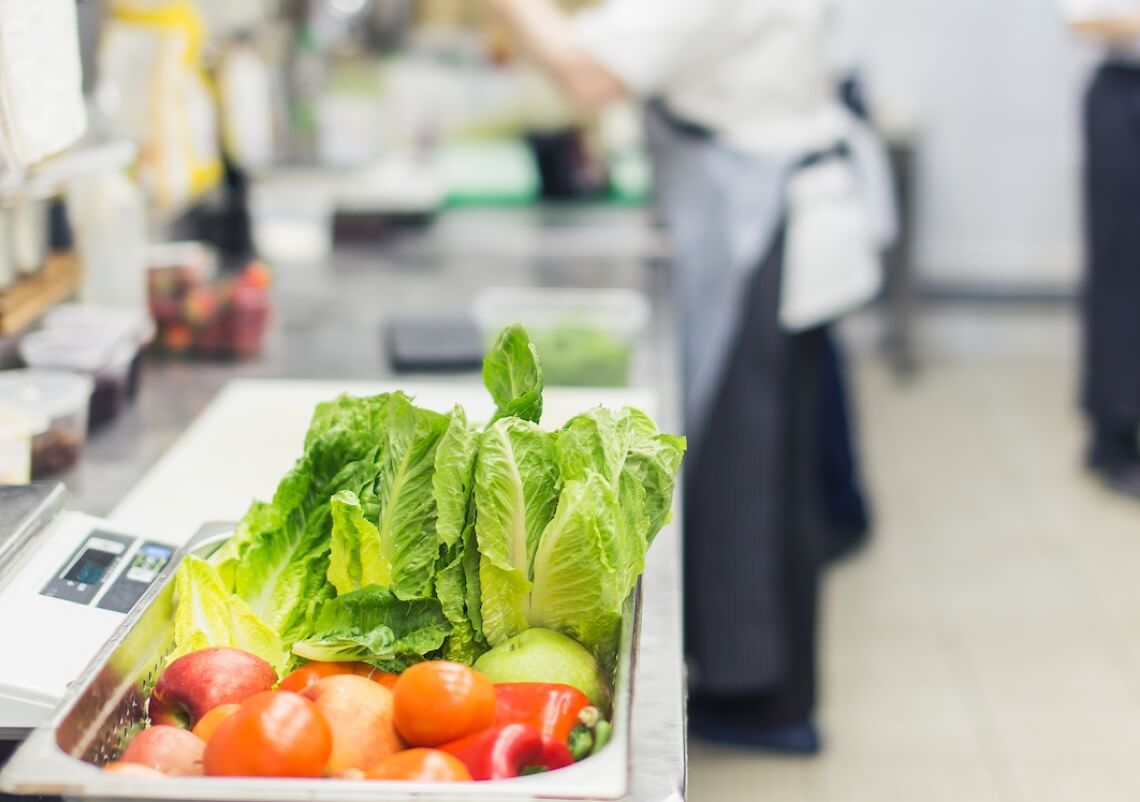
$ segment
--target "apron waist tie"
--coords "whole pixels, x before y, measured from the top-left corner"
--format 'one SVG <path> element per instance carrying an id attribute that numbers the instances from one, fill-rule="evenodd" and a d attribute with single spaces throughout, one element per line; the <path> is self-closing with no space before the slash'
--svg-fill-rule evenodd
<path id="1" fill-rule="evenodd" d="M 676 131 L 697 141 L 708 142 L 718 138 L 718 134 L 706 125 L 691 120 L 674 112 L 662 98 L 654 98 L 648 102 L 649 108 Z M 828 148 L 809 152 L 792 165 L 793 172 L 809 168 L 833 159 L 848 159 L 851 155 L 850 148 L 844 140 Z"/>

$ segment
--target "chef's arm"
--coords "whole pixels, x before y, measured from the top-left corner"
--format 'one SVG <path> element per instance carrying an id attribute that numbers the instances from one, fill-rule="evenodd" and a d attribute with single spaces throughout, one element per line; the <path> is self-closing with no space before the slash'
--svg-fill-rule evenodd
<path id="1" fill-rule="evenodd" d="M 575 103 L 586 110 L 596 110 L 627 95 L 627 88 L 617 76 L 576 44 L 572 25 L 566 14 L 551 0 L 489 0 L 491 6 L 522 43 L 527 52 L 549 73 Z"/>
<path id="2" fill-rule="evenodd" d="M 1116 16 L 1070 20 L 1070 27 L 1080 35 L 1112 44 L 1126 42 L 1140 37 L 1140 12 Z"/>

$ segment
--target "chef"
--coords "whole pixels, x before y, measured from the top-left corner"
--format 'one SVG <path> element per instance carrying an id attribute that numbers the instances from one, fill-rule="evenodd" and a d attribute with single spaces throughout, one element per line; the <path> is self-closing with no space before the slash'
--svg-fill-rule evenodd
<path id="1" fill-rule="evenodd" d="M 828 322 L 874 295 L 880 278 L 873 239 L 845 144 L 852 120 L 839 104 L 828 62 L 830 0 L 609 0 L 570 18 L 550 0 L 488 0 L 533 56 L 579 106 L 592 110 L 631 95 L 648 101 L 658 197 L 672 239 L 677 303 L 682 323 L 686 429 L 690 439 L 685 498 L 686 645 L 691 687 L 690 725 L 698 736 L 760 748 L 807 753 L 820 749 L 812 718 L 815 703 L 817 598 L 824 528 L 816 454 L 820 384 Z"/>
<path id="2" fill-rule="evenodd" d="M 1091 441 L 1087 457 L 1090 467 L 1113 489 L 1140 499 L 1140 355 L 1140 192 L 1140 0 L 1063 0 L 1063 11 L 1074 30 L 1100 44 L 1106 53 L 1088 90 L 1085 108 L 1086 165 L 1085 170 L 1086 234 L 1086 266 L 1083 309 L 1084 327 L 1083 404 L 1090 423 Z"/>

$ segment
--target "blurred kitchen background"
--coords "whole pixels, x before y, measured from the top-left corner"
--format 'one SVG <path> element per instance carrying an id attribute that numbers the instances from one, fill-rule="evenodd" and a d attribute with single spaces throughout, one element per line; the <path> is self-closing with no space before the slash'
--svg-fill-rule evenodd
<path id="1" fill-rule="evenodd" d="M 246 376 L 354 379 L 472 369 L 480 355 L 480 331 L 520 315 L 539 328 L 571 309 L 607 334 L 588 350 L 553 339 L 543 350 L 566 355 L 557 384 L 650 383 L 676 391 L 664 241 L 651 211 L 652 177 L 635 105 L 586 119 L 573 114 L 473 0 L 210 0 L 129 4 L 88 0 L 77 4 L 88 129 L 61 154 L 26 170 L 9 154 L 0 171 L 0 367 L 66 368 L 93 377 L 91 387 L 36 387 L 49 420 L 34 433 L 31 474 L 65 480 L 79 508 L 97 515 L 109 511 L 228 380 Z M 856 44 L 874 123 L 890 147 L 904 225 L 881 301 L 845 323 L 875 524 L 867 546 L 828 574 L 823 631 L 822 757 L 788 761 L 692 742 L 689 797 L 695 800 L 1124 800 L 1140 796 L 1140 582 L 1140 508 L 1103 490 L 1080 466 L 1085 434 L 1077 405 L 1077 297 L 1081 265 L 1080 100 L 1095 54 L 1074 40 L 1049 0 L 861 0 Z"/>

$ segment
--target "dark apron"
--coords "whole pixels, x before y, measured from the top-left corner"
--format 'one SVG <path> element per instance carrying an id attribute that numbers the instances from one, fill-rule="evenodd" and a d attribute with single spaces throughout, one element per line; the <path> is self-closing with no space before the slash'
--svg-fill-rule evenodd
<path id="1" fill-rule="evenodd" d="M 779 324 L 780 289 L 783 276 L 783 196 L 786 179 L 799 158 L 769 159 L 736 151 L 657 110 L 651 112 L 651 142 L 657 166 L 659 201 L 674 242 L 674 278 L 683 338 L 687 432 L 693 439 L 685 474 L 685 634 L 690 683 L 695 699 L 746 699 L 758 723 L 804 720 L 811 713 L 815 695 L 816 604 L 822 551 L 817 446 L 819 395 L 825 334 L 823 328 L 790 335 Z"/>
<path id="2" fill-rule="evenodd" d="M 1088 92 L 1085 111 L 1086 159 L 1086 208 L 1087 268 L 1084 291 L 1084 353 L 1083 402 L 1092 420 L 1103 431 L 1135 432 L 1140 423 L 1140 65 L 1108 64 L 1099 69 Z"/>

